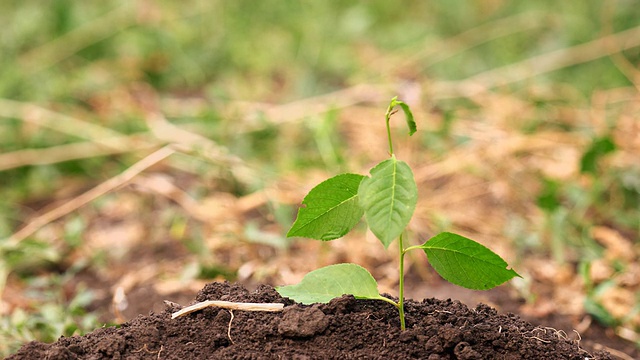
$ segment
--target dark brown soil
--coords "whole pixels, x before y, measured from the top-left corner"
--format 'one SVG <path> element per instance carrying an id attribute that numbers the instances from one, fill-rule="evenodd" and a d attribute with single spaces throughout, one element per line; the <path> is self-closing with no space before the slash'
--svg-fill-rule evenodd
<path id="1" fill-rule="evenodd" d="M 286 304 L 283 313 L 234 311 L 210 308 L 171 320 L 171 313 L 178 310 L 178 306 L 170 307 L 160 313 L 140 316 L 118 327 L 103 328 L 81 337 L 62 338 L 52 344 L 37 342 L 28 343 L 8 359 L 267 359 L 530 359 L 613 359 L 608 353 L 600 352 L 590 354 L 562 333 L 550 328 L 536 327 L 513 314 L 498 314 L 496 310 L 481 304 L 471 309 L 458 301 L 429 299 L 420 302 L 406 301 L 407 330 L 401 332 L 396 308 L 384 302 L 356 300 L 351 296 L 344 296 L 329 303 L 304 306 L 280 297 L 272 287 L 262 285 L 252 293 L 240 285 L 225 283 L 210 283 L 196 297 L 196 301 L 221 300 L 240 302 L 277 302 Z"/>

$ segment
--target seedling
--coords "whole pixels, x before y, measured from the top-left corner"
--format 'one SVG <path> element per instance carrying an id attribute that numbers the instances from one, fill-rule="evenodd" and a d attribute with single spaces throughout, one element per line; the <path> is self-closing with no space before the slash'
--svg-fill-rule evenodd
<path id="1" fill-rule="evenodd" d="M 502 258 L 481 244 L 460 235 L 448 232 L 438 234 L 421 245 L 405 247 L 403 235 L 415 209 L 418 192 L 412 171 L 408 164 L 397 159 L 394 154 L 389 123 L 398 106 L 404 111 L 410 136 L 418 130 L 409 105 L 393 97 L 385 114 L 390 158 L 381 162 L 370 170 L 370 176 L 347 173 L 335 176 L 314 187 L 304 199 L 296 220 L 288 232 L 286 237 L 306 237 L 326 241 L 337 239 L 348 233 L 364 216 L 370 229 L 386 248 L 398 238 L 399 258 L 399 298 L 397 302 L 379 294 L 376 281 L 365 268 L 351 263 L 332 265 L 315 270 L 307 274 L 299 284 L 279 287 L 277 291 L 283 296 L 304 304 L 327 302 L 348 293 L 359 299 L 373 299 L 385 301 L 395 306 L 399 312 L 401 330 L 405 330 L 404 297 L 404 256 L 408 251 L 420 249 L 424 251 L 432 267 L 447 281 L 469 289 L 484 290 L 493 288 L 518 275 Z"/>

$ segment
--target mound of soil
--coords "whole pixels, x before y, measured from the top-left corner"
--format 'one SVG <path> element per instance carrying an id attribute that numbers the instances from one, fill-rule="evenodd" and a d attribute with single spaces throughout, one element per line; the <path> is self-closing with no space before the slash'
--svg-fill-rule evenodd
<path id="1" fill-rule="evenodd" d="M 263 285 L 252 293 L 241 285 L 225 283 L 211 283 L 198 293 L 195 301 L 220 300 L 239 302 L 273 302 L 286 304 L 282 312 L 255 312 L 209 308 L 174 319 L 170 315 L 181 308 L 177 305 L 171 305 L 162 313 L 140 316 L 118 327 L 101 328 L 84 336 L 64 337 L 52 344 L 31 341 L 7 359 L 284 359 L 558 359 L 613 359 L 607 352 L 588 353 L 575 341 L 568 340 L 563 333 L 550 328 L 536 327 L 512 314 L 501 314 L 483 303 L 472 309 L 457 301 L 430 299 L 419 302 L 410 300 L 406 301 L 407 331 L 400 331 L 397 309 L 386 302 L 357 300 L 350 295 L 332 300 L 329 304 L 301 305 L 281 297 L 273 288 Z"/>

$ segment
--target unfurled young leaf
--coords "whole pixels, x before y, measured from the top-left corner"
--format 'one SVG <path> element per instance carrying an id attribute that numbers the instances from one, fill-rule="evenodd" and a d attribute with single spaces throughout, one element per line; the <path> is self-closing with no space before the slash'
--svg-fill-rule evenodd
<path id="1" fill-rule="evenodd" d="M 277 287 L 276 289 L 281 296 L 286 297 L 303 304 L 320 303 L 327 303 L 332 299 L 346 294 L 350 294 L 359 299 L 369 299 L 386 300 L 378 292 L 376 281 L 368 271 L 359 265 L 349 263 L 332 265 L 315 270 L 306 274 L 299 284 Z"/>
<path id="2" fill-rule="evenodd" d="M 321 240 L 332 240 L 342 237 L 356 225 L 362 217 L 364 210 L 358 205 L 358 188 L 364 176 L 355 174 L 341 174 L 325 181 L 313 188 L 303 200 L 303 206 L 299 210 L 298 216 L 286 237 L 298 236 Z"/>
<path id="3" fill-rule="evenodd" d="M 358 193 L 360 204 L 364 210 L 366 219 L 370 229 L 386 247 L 401 234 L 413 215 L 417 201 L 417 186 L 410 168 L 405 162 L 397 160 L 394 156 L 382 162 L 371 170 L 371 176 L 362 180 Z"/>
<path id="4" fill-rule="evenodd" d="M 420 246 L 425 252 L 432 267 L 446 280 L 452 283 L 466 288 L 478 290 L 486 290 L 497 286 L 519 275 L 513 269 L 507 269 L 508 264 L 499 256 L 484 246 L 468 238 L 452 233 L 445 232 L 437 235 Z"/>
<path id="5" fill-rule="evenodd" d="M 391 101 L 389 108 L 389 112 L 396 106 L 400 106 L 405 114 L 407 125 L 409 129 L 409 136 L 413 135 L 417 130 L 417 128 L 412 112 L 407 104 L 402 101 L 397 99 L 395 96 Z"/>

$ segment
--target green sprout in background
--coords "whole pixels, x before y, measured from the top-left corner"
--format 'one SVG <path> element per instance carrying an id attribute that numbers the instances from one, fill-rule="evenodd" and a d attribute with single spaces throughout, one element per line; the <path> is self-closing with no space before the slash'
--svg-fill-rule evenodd
<path id="1" fill-rule="evenodd" d="M 381 162 L 370 171 L 371 177 L 348 173 L 335 176 L 314 187 L 304 199 L 296 220 L 288 233 L 287 237 L 306 237 L 326 241 L 337 239 L 348 233 L 364 216 L 370 229 L 387 249 L 394 239 L 398 239 L 399 258 L 399 294 L 397 302 L 379 294 L 376 281 L 365 268 L 351 263 L 331 265 L 308 273 L 299 284 L 277 287 L 278 292 L 282 295 L 304 304 L 328 302 L 334 298 L 349 294 L 358 299 L 372 299 L 385 301 L 395 306 L 399 312 L 401 329 L 405 331 L 404 296 L 404 256 L 408 251 L 420 249 L 424 251 L 432 267 L 447 281 L 469 289 L 486 290 L 497 286 L 519 275 L 499 256 L 481 244 L 460 235 L 448 232 L 440 233 L 421 245 L 405 247 L 403 234 L 411 219 L 417 203 L 418 191 L 411 168 L 408 164 L 397 159 L 394 154 L 389 123 L 398 106 L 405 114 L 410 136 L 418 130 L 408 105 L 394 97 L 385 113 L 390 158 Z"/>

